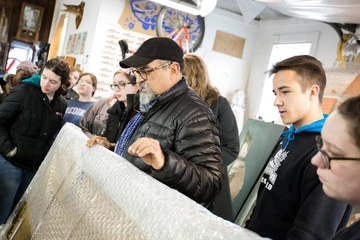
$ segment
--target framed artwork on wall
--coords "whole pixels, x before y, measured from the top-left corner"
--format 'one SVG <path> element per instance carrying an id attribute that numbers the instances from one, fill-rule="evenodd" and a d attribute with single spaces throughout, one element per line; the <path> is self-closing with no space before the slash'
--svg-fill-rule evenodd
<path id="1" fill-rule="evenodd" d="M 0 44 L 0 74 L 4 74 L 6 71 L 7 59 L 9 47 L 9 44 L 7 42 L 3 42 L 1 43 Z"/>
<path id="2" fill-rule="evenodd" d="M 16 37 L 18 40 L 22 40 L 22 41 L 35 43 L 38 41 L 39 33 L 41 26 L 43 14 L 44 9 L 42 7 L 31 4 L 25 3 L 23 3 L 19 21 L 18 26 Z"/>
<path id="3" fill-rule="evenodd" d="M 10 23 L 11 19 L 12 11 L 12 5 L 5 3 L 0 3 L 0 42 L 8 42 L 8 36 Z"/>

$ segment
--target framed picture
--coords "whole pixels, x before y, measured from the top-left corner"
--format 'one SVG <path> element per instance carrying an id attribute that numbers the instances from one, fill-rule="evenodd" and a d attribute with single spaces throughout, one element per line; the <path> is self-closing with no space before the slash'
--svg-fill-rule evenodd
<path id="1" fill-rule="evenodd" d="M 4 74 L 6 72 L 7 58 L 9 46 L 10 45 L 6 42 L 2 42 L 1 44 L 0 42 L 0 74 Z"/>
<path id="2" fill-rule="evenodd" d="M 12 5 L 8 4 L 6 2 L 4 3 L 0 3 L 0 42 L 8 42 L 8 38 L 9 28 L 11 20 L 12 10 Z"/>
<path id="3" fill-rule="evenodd" d="M 18 26 L 18 30 L 16 36 L 17 39 L 22 41 L 36 43 L 38 40 L 39 33 L 41 26 L 43 14 L 44 9 L 42 7 L 26 3 L 23 3 L 19 21 Z"/>
<path id="4" fill-rule="evenodd" d="M 232 201 L 233 213 L 236 217 L 235 222 L 238 226 L 243 226 L 250 213 L 255 203 L 258 188 L 264 169 L 267 165 L 268 159 L 273 149 L 276 145 L 280 135 L 286 128 L 285 126 L 265 122 L 253 119 L 248 119 L 241 132 L 240 137 L 240 151 L 239 156 L 228 168 L 229 182 Z"/>

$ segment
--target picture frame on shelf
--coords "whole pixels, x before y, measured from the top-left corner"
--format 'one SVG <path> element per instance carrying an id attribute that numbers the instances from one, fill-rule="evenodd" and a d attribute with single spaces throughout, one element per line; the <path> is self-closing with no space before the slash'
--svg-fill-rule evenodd
<path id="1" fill-rule="evenodd" d="M 21 40 L 27 42 L 36 43 L 38 40 L 39 34 L 41 27 L 43 14 L 44 10 L 43 7 L 38 6 L 23 2 L 20 17 L 18 25 L 18 31 L 17 29 L 16 39 Z"/>

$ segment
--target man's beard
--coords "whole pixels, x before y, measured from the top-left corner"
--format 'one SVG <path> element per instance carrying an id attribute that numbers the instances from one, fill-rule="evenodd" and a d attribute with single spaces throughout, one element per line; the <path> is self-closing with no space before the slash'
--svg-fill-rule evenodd
<path id="1" fill-rule="evenodd" d="M 154 100 L 156 96 L 155 95 L 147 83 L 144 82 L 139 85 L 139 100 L 141 105 L 144 105 L 149 103 L 153 100 Z M 147 92 L 142 92 L 142 89 L 145 89 L 146 91 Z"/>

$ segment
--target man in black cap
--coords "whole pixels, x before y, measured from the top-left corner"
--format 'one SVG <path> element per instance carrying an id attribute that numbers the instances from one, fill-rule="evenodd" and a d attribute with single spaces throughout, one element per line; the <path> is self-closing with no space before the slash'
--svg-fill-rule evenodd
<path id="1" fill-rule="evenodd" d="M 116 145 L 115 152 L 128 160 L 137 167 L 168 186 L 177 190 L 207 208 L 211 209 L 214 198 L 219 193 L 224 174 L 222 164 L 218 126 L 209 108 L 192 89 L 190 89 L 182 76 L 183 66 L 183 52 L 179 45 L 170 38 L 156 37 L 145 41 L 133 55 L 120 62 L 121 68 L 131 68 L 136 76 L 139 85 L 140 109 L 127 124 Z"/>

